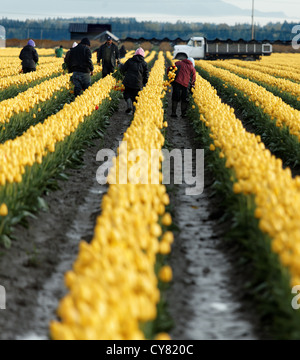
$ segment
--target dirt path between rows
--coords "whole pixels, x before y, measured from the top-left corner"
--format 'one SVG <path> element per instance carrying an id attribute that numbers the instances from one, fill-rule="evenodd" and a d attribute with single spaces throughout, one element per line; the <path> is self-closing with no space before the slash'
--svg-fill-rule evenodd
<path id="1" fill-rule="evenodd" d="M 170 262 L 174 272 L 174 280 L 170 289 L 167 294 L 170 314 L 176 324 L 171 334 L 173 340 L 257 340 L 259 336 L 257 331 L 258 327 L 258 321 L 249 310 L 249 304 L 244 304 L 240 298 L 239 284 L 242 280 L 235 274 L 234 263 L 235 259 L 231 256 L 222 241 L 225 229 L 220 227 L 217 220 L 220 216 L 216 215 L 216 209 L 219 199 L 215 198 L 212 192 L 213 179 L 206 169 L 204 174 L 205 184 L 205 189 L 202 195 L 196 196 L 186 196 L 187 184 L 169 186 L 169 191 L 173 210 L 174 222 L 179 229 L 175 236 L 175 243 L 173 247 Z M 178 118 L 179 119 L 168 118 L 169 125 L 167 139 L 174 149 L 201 149 L 201 145 L 194 142 L 196 136 L 188 119 Z M 192 168 L 195 172 L 195 155 Z"/>
<path id="2" fill-rule="evenodd" d="M 92 239 L 96 219 L 100 212 L 102 198 L 107 190 L 107 186 L 100 186 L 96 180 L 96 172 L 101 164 L 96 161 L 96 155 L 99 150 L 104 148 L 116 150 L 123 138 L 124 133 L 130 124 L 130 118 L 125 113 L 125 102 L 121 100 L 119 110 L 112 116 L 103 141 L 99 140 L 94 141 L 95 146 L 86 150 L 82 169 L 67 171 L 70 176 L 68 181 L 59 183 L 61 190 L 52 193 L 44 198 L 49 206 L 49 212 L 42 212 L 37 215 L 37 220 L 29 220 L 29 228 L 18 227 L 14 234 L 17 239 L 12 248 L 0 257 L 0 284 L 6 288 L 6 310 L 0 310 L 0 340 L 25 339 L 49 339 L 49 321 L 56 319 L 56 311 L 59 301 L 66 293 L 63 278 L 66 271 L 70 270 L 78 254 L 78 246 L 81 239 L 88 241 Z"/>

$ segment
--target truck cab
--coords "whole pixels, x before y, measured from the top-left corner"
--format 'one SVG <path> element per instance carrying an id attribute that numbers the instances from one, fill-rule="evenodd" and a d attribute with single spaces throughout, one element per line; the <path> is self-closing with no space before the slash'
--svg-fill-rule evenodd
<path id="1" fill-rule="evenodd" d="M 191 57 L 197 60 L 206 58 L 205 57 L 205 39 L 202 37 L 192 37 L 189 41 L 187 45 L 179 45 L 175 46 L 174 51 L 174 59 L 183 60 L 189 58 L 187 57 Z"/>

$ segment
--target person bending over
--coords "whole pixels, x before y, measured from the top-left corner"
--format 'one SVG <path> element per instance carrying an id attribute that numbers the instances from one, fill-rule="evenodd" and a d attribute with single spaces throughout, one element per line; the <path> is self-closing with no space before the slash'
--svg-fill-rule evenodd
<path id="1" fill-rule="evenodd" d="M 124 98 L 127 103 L 127 108 L 126 113 L 133 115 L 133 104 L 135 101 L 138 94 L 148 82 L 149 74 L 148 66 L 144 59 L 145 53 L 143 49 L 139 48 L 136 52 L 134 56 L 130 59 L 123 65 L 121 65 L 121 71 L 125 76 L 123 83 L 125 87 Z"/>
<path id="2" fill-rule="evenodd" d="M 24 74 L 36 71 L 36 67 L 39 60 L 39 57 L 37 52 L 35 48 L 35 43 L 33 40 L 29 40 L 27 44 L 22 50 L 19 56 L 20 60 L 22 60 L 22 70 Z"/>
<path id="3" fill-rule="evenodd" d="M 73 73 L 72 80 L 75 86 L 74 91 L 75 97 L 81 94 L 82 91 L 84 91 L 91 86 L 91 77 L 93 74 L 94 68 L 92 60 L 92 56 L 90 48 L 90 42 L 88 38 L 84 38 L 77 46 L 71 49 L 67 60 L 66 61 L 67 67 L 70 73 Z"/>

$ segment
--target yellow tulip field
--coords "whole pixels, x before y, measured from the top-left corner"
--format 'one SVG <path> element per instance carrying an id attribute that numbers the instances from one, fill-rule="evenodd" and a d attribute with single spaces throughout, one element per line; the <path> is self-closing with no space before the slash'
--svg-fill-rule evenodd
<path id="1" fill-rule="evenodd" d="M 196 61 L 196 86 L 191 90 L 188 115 L 184 120 L 194 129 L 196 147 L 205 150 L 205 169 L 213 179 L 213 188 L 221 213 L 218 220 L 225 222 L 224 239 L 227 245 L 239 251 L 235 270 L 246 278 L 244 291 L 271 338 L 300 339 L 300 316 L 293 304 L 294 289 L 300 286 L 300 117 L 300 54 L 274 54 L 259 61 L 247 62 L 238 60 L 218 61 Z M 146 52 L 145 60 L 149 65 L 149 81 L 136 99 L 134 115 L 120 135 L 121 141 L 108 173 L 108 184 L 102 199 L 99 195 L 99 206 L 91 241 L 82 240 L 74 245 L 78 249 L 77 256 L 64 274 L 66 294 L 56 299 L 56 314 L 47 325 L 52 340 L 172 340 L 171 328 L 163 325 L 162 305 L 165 294 L 179 276 L 169 261 L 178 231 L 172 212 L 172 198 L 162 173 L 163 150 L 171 146 L 167 140 L 168 128 L 170 124 L 171 88 L 178 69 L 170 52 Z M 19 243 L 14 234 L 15 228 L 24 225 L 29 217 L 38 217 L 46 206 L 48 192 L 55 198 L 57 180 L 68 184 L 67 168 L 83 163 L 82 155 L 94 139 L 105 139 L 107 127 L 123 100 L 122 95 L 124 88 L 117 72 L 104 78 L 94 56 L 95 70 L 90 88 L 75 98 L 70 74 L 64 73 L 62 67 L 63 59 L 56 59 L 49 50 L 39 50 L 40 60 L 37 71 L 29 74 L 20 73 L 19 49 L 2 49 L 0 53 L 0 251 L 9 254 Z M 138 183 L 131 183 L 130 174 L 122 178 L 124 164 L 135 166 L 129 152 L 137 152 L 140 165 Z M 158 163 L 150 162 L 153 150 L 158 152 Z M 123 62 L 133 56 L 135 52 L 129 52 Z M 159 181 L 153 185 L 153 171 Z M 148 160 L 140 162 L 145 153 Z"/>

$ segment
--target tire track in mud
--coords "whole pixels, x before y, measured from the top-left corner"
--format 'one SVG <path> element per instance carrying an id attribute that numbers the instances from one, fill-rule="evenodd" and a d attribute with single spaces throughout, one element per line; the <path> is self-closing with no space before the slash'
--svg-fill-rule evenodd
<path id="1" fill-rule="evenodd" d="M 101 163 L 96 162 L 96 156 L 98 151 L 105 148 L 116 151 L 132 119 L 125 114 L 125 103 L 121 99 L 118 111 L 110 119 L 110 123 L 106 130 L 104 140 L 94 140 L 94 147 L 90 147 L 85 151 L 83 165 L 79 170 L 68 170 L 69 178 L 68 182 L 59 182 L 60 190 L 51 193 L 45 199 L 49 207 L 49 212 L 40 212 L 35 219 L 29 220 L 29 228 L 18 227 L 14 234 L 17 240 L 13 243 L 13 247 L 0 258 L 0 284 L 6 288 L 7 296 L 7 309 L 0 312 L 0 340 L 25 339 L 49 339 L 49 322 L 56 319 L 56 310 L 60 301 L 65 295 L 67 291 L 64 285 L 64 275 L 66 271 L 71 270 L 72 266 L 78 255 L 78 244 L 83 239 L 89 242 L 93 236 L 96 219 L 101 211 L 101 201 L 107 190 L 107 186 L 100 186 L 96 180 L 96 173 Z"/>
<path id="2" fill-rule="evenodd" d="M 221 199 L 215 199 L 212 193 L 213 179 L 205 169 L 205 189 L 202 195 L 196 196 L 186 196 L 187 185 L 171 185 L 168 190 L 170 195 L 174 224 L 180 229 L 175 234 L 175 241 L 170 258 L 170 264 L 173 268 L 174 278 L 171 286 L 167 293 L 168 308 L 175 325 L 171 334 L 172 340 L 258 340 L 258 320 L 248 313 L 248 309 L 241 301 L 239 297 L 239 280 L 234 271 L 234 260 L 222 242 L 222 235 L 226 229 L 221 229 L 217 221 L 221 214 L 216 214 L 215 206 Z M 199 144 L 193 143 L 196 136 L 188 120 L 178 117 L 178 119 L 168 118 L 167 140 L 173 149 L 200 149 Z M 194 156 L 194 168 L 195 172 L 195 153 Z"/>

